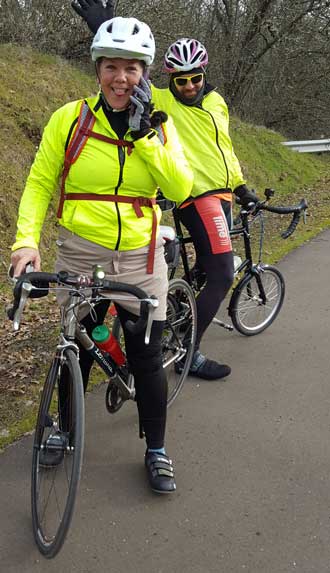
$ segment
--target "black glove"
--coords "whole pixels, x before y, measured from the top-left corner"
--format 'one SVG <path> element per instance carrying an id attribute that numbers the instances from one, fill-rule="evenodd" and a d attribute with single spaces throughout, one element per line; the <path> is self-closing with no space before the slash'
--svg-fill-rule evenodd
<path id="1" fill-rule="evenodd" d="M 144 137 L 150 130 L 151 126 L 151 120 L 150 115 L 152 108 L 150 82 L 141 77 L 140 83 L 134 87 L 133 93 L 130 97 L 131 103 L 129 119 L 129 126 L 131 130 L 131 134 L 134 140 Z"/>
<path id="2" fill-rule="evenodd" d="M 244 184 L 237 187 L 234 191 L 235 195 L 239 198 L 239 201 L 242 206 L 247 206 L 250 202 L 255 203 L 259 202 L 259 199 L 256 194 L 254 190 L 249 190 L 247 186 Z"/>
<path id="3" fill-rule="evenodd" d="M 73 0 L 71 3 L 72 8 L 74 9 L 76 13 L 84 19 L 92 33 L 95 34 L 102 23 L 114 17 L 114 11 L 113 0 L 107 0 L 105 8 L 103 5 L 102 0 Z"/>

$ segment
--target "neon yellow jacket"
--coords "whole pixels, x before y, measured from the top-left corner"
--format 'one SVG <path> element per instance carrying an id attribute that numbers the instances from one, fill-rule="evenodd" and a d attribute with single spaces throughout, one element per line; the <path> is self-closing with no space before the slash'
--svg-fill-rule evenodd
<path id="1" fill-rule="evenodd" d="M 229 188 L 233 190 L 240 185 L 245 183 L 238 160 L 234 152 L 229 132 L 229 117 L 227 105 L 221 95 L 214 90 L 210 91 L 203 97 L 200 106 L 187 106 L 177 100 L 168 88 L 162 89 L 152 86 L 152 98 L 156 108 L 164 111 L 172 117 L 185 153 L 194 174 L 194 181 L 191 195 L 195 197 L 209 191 L 221 188 Z"/>
<path id="2" fill-rule="evenodd" d="M 179 202 L 188 197 L 191 191 L 193 176 L 186 160 L 178 136 L 170 118 L 163 126 L 166 136 L 165 146 L 156 135 L 150 139 L 146 136 L 134 142 L 134 148 L 131 154 L 127 155 L 127 149 L 89 137 L 86 144 L 76 162 L 71 167 L 65 183 L 66 193 L 91 193 L 154 197 L 159 186 L 167 198 Z M 66 145 L 70 128 L 79 115 L 82 99 L 63 106 L 54 113 L 44 131 L 41 143 L 30 172 L 20 204 L 16 240 L 12 250 L 24 247 L 37 248 L 43 223 L 49 203 L 58 186 L 63 166 Z M 141 247 L 150 243 L 152 224 L 152 208 L 142 207 L 144 217 L 138 219 L 131 204 L 83 200 L 69 200 L 64 203 L 63 213 L 59 223 L 79 236 L 110 249 L 129 250 Z M 85 99 L 97 119 L 92 130 L 117 140 L 117 135 L 112 129 L 101 107 L 97 105 L 99 101 L 99 96 Z M 162 214 L 157 205 L 158 222 Z"/>

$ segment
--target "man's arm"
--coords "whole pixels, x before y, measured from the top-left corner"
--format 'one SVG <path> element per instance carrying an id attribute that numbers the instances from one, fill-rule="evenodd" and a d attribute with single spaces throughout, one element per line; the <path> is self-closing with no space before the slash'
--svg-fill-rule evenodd
<path id="1" fill-rule="evenodd" d="M 79 16 L 83 18 L 94 35 L 96 33 L 100 25 L 105 21 L 114 18 L 114 11 L 113 0 L 106 0 L 104 7 L 102 0 L 74 0 L 70 3 L 72 7 Z"/>

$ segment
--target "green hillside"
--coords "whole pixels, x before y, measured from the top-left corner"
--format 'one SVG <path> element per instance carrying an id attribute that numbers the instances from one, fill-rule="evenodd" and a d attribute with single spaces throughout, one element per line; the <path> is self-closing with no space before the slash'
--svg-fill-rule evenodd
<path id="1" fill-rule="evenodd" d="M 0 147 L 0 183 L 1 195 L 0 228 L 2 239 L 0 247 L 1 266 L 6 266 L 10 256 L 9 246 L 13 242 L 17 209 L 21 193 L 44 126 L 53 111 L 65 102 L 91 94 L 96 88 L 96 83 L 92 74 L 90 76 L 78 70 L 62 59 L 38 53 L 30 49 L 9 45 L 0 45 L 0 68 L 1 72 L 0 93 L 1 130 Z M 236 152 L 239 158 L 249 186 L 255 187 L 259 193 L 266 186 L 274 187 L 277 191 L 277 199 L 289 202 L 291 194 L 303 195 L 317 197 L 318 219 L 321 206 L 321 216 L 316 227 L 311 233 L 328 223 L 330 210 L 322 201 L 324 190 L 330 171 L 328 156 L 324 158 L 293 152 L 280 144 L 283 139 L 280 135 L 263 128 L 245 124 L 233 117 L 231 124 L 231 132 Z M 51 251 L 54 233 L 54 209 L 50 209 L 41 247 Z M 314 199 L 310 203 L 310 214 L 313 215 Z"/>
<path id="2" fill-rule="evenodd" d="M 52 112 L 66 102 L 89 95 L 96 90 L 96 83 L 93 76 L 89 76 L 74 68 L 64 60 L 35 52 L 28 48 L 23 48 L 10 45 L 0 45 L 0 103 L 1 125 L 0 150 L 0 184 L 1 202 L 0 229 L 3 240 L 0 247 L 1 262 L 7 263 L 10 255 L 8 249 L 14 238 L 17 208 L 27 175 L 39 143 L 42 131 Z M 43 248 L 48 247 L 54 226 L 48 224 L 43 239 Z M 48 219 L 54 220 L 54 214 L 52 210 Z"/>
<path id="3" fill-rule="evenodd" d="M 31 428 L 42 375 L 49 357 L 48 352 L 52 337 L 49 331 L 49 316 L 53 321 L 53 311 L 46 299 L 31 303 L 21 332 L 16 335 L 11 334 L 11 324 L 5 320 L 4 306 L 10 301 L 10 291 L 5 277 L 10 258 L 10 246 L 14 241 L 17 208 L 27 175 L 41 137 L 42 129 L 53 111 L 65 102 L 94 93 L 97 86 L 94 77 L 76 69 L 62 59 L 38 53 L 29 49 L 8 45 L 0 45 L 0 112 L 1 116 L 0 159 L 0 229 L 1 235 L 0 252 L 1 262 L 0 280 L 1 314 L 3 321 L 1 344 L 3 352 L 0 368 L 0 447 Z M 275 203 L 294 203 L 304 196 L 308 199 L 310 207 L 307 226 L 300 225 L 294 236 L 285 242 L 278 238 L 279 221 L 269 225 L 269 231 L 265 249 L 266 261 L 276 261 L 286 252 L 311 237 L 330 224 L 330 168 L 329 155 L 314 156 L 293 152 L 281 145 L 282 137 L 278 134 L 260 127 L 245 124 L 233 117 L 231 124 L 231 132 L 236 152 L 239 158 L 249 186 L 255 188 L 260 196 L 264 187 L 274 187 L 277 191 Z M 50 209 L 45 226 L 41 247 L 44 270 L 50 269 L 53 263 L 55 228 L 55 203 Z M 35 327 L 31 338 L 31 324 Z"/>

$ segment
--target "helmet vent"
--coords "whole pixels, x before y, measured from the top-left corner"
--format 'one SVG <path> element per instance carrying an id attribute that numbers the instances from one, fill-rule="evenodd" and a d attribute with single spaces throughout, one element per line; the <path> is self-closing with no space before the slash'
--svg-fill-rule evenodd
<path id="1" fill-rule="evenodd" d="M 135 24 L 132 34 L 135 35 L 133 34 L 138 34 L 140 30 L 138 26 L 136 25 Z"/>
<path id="2" fill-rule="evenodd" d="M 191 63 L 195 63 L 200 57 L 201 55 L 200 53 L 196 53 L 194 57 L 191 59 Z"/>

